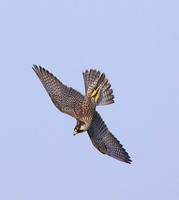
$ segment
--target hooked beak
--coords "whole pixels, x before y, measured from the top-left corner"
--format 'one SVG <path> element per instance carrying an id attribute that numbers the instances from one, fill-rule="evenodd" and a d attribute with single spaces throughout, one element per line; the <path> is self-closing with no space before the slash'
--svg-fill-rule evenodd
<path id="1" fill-rule="evenodd" d="M 74 135 L 78 134 L 77 129 L 74 129 L 73 135 L 76 136 Z"/>
<path id="2" fill-rule="evenodd" d="M 73 135 L 75 136 L 77 134 L 84 132 L 84 130 L 76 130 L 75 128 Z"/>

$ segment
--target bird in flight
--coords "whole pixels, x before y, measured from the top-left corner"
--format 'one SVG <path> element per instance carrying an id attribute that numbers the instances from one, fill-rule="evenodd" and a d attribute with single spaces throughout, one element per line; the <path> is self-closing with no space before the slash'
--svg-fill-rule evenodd
<path id="1" fill-rule="evenodd" d="M 96 110 L 96 106 L 108 105 L 114 103 L 114 98 L 113 91 L 109 82 L 104 73 L 101 74 L 100 71 L 94 70 L 86 70 L 83 74 L 84 81 L 85 87 L 85 95 L 83 95 L 79 92 L 72 88 L 65 85 L 59 80 L 51 73 L 40 66 L 33 65 L 33 70 L 37 75 L 50 97 L 55 106 L 61 111 L 77 119 L 77 123 L 74 129 L 74 135 L 87 131 L 90 138 L 93 144 L 101 153 L 106 154 L 116 159 L 130 164 L 132 162 L 129 155 L 117 139 L 108 129 L 102 118 Z"/>

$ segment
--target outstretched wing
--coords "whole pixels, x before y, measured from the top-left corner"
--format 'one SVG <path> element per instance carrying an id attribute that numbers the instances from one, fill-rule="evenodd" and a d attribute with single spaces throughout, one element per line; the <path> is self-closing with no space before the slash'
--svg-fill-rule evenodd
<path id="1" fill-rule="evenodd" d="M 106 154 L 116 159 L 130 164 L 132 162 L 128 154 L 121 144 L 120 143 L 110 132 L 104 122 L 100 116 L 96 111 L 94 114 L 94 115 L 92 123 L 90 128 L 88 131 L 89 136 L 93 144 L 101 153 Z"/>
<path id="2" fill-rule="evenodd" d="M 39 78 L 47 92 L 51 98 L 51 99 L 54 104 L 60 111 L 65 113 L 75 118 L 80 110 L 80 105 L 82 102 L 84 98 L 84 96 L 79 92 L 70 87 L 68 87 L 58 80 L 53 74 L 48 72 L 48 71 L 41 67 L 39 66 L 38 68 L 35 64 L 33 68 L 33 69 Z"/>

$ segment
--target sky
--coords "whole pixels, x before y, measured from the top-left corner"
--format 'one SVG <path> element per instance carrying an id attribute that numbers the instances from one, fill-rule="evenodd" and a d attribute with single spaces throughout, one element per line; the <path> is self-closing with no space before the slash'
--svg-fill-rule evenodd
<path id="1" fill-rule="evenodd" d="M 72 200 L 111 199 L 164 200 L 168 199 L 177 200 L 179 195 L 179 114 L 179 0 L 124 1 L 88 0 L 80 1 L 40 0 L 18 1 L 1 1 L 0 10 L 0 56 L 0 80 L 1 98 L 0 111 L 0 199 L 7 200 L 58 200 Z M 97 69 L 106 74 L 113 88 L 116 102 L 112 105 L 97 107 L 97 109 L 110 130 L 121 142 L 133 161 L 131 165 L 124 163 L 102 154 L 94 148 L 86 132 L 73 136 L 73 130 L 76 123 L 75 119 L 61 112 L 54 106 L 45 90 L 32 69 L 33 64 L 40 65 L 58 77 L 64 84 L 72 87 L 84 94 L 84 86 L 82 72 L 88 69 Z"/>

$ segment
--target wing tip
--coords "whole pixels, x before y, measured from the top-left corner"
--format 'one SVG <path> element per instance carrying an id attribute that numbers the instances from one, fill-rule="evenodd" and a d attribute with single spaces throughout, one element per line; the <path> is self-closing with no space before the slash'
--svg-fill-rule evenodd
<path id="1" fill-rule="evenodd" d="M 121 157 L 122 156 L 118 157 L 119 156 L 109 155 L 111 157 L 115 158 L 115 159 L 123 162 L 128 164 L 132 164 L 132 160 L 130 159 L 130 157 L 126 151 L 127 155 L 125 155 L 125 157 Z M 107 155 L 108 155 L 108 154 Z"/>
<path id="2" fill-rule="evenodd" d="M 123 161 L 128 164 L 132 164 L 132 160 L 130 158 L 129 156 L 128 160 Z"/>
<path id="3" fill-rule="evenodd" d="M 52 75 L 52 76 L 54 75 L 47 70 L 39 65 L 40 66 L 38 66 L 34 64 L 33 63 L 33 67 L 32 68 L 37 75 L 39 76 L 41 74 L 45 74 L 43 73 L 47 74 L 45 73 Z"/>
<path id="4" fill-rule="evenodd" d="M 42 69 L 46 70 L 39 65 L 39 67 L 36 65 L 34 63 L 32 69 L 35 70 L 33 71 L 37 73 L 37 72 L 42 70 Z"/>

